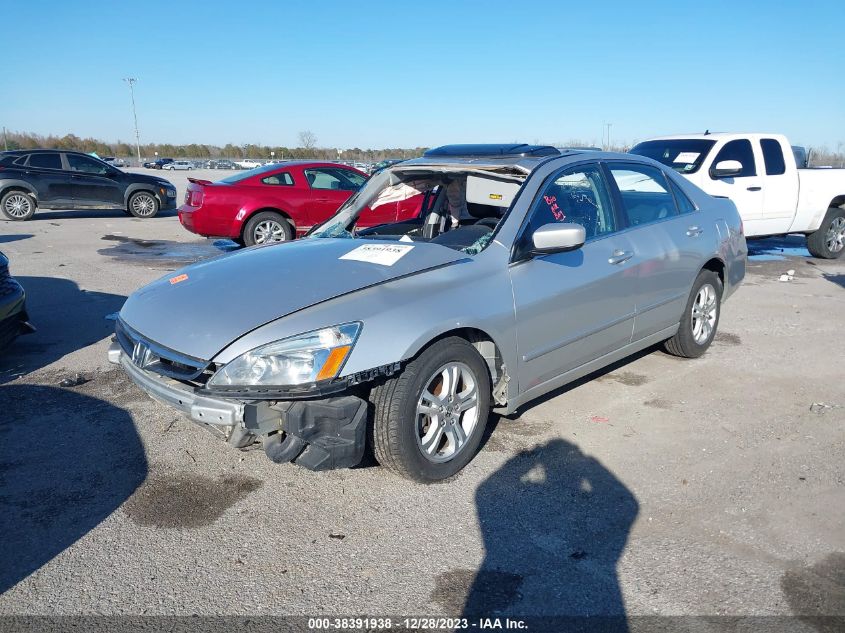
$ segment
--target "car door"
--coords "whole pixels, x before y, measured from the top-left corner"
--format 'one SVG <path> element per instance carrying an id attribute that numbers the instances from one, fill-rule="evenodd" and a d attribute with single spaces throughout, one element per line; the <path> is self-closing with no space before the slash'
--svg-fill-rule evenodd
<path id="1" fill-rule="evenodd" d="M 726 197 L 732 200 L 736 205 L 741 216 L 744 221 L 757 221 L 762 219 L 763 207 L 762 179 L 758 172 L 754 149 L 750 140 L 746 139 L 737 139 L 728 142 L 718 151 L 709 166 L 706 177 L 710 181 L 703 187 L 710 195 Z M 732 177 L 717 177 L 714 172 L 714 168 L 718 163 L 729 160 L 738 161 L 742 166 L 742 170 L 739 175 Z"/>
<path id="2" fill-rule="evenodd" d="M 510 273 L 515 309 L 519 363 L 519 390 L 523 392 L 536 388 L 560 375 L 622 347 L 630 342 L 635 311 L 635 294 L 636 264 L 627 238 L 619 230 L 620 225 L 604 175 L 596 161 L 565 168 L 551 176 L 541 188 L 541 193 L 534 202 L 518 238 Z M 521 254 L 528 251 L 534 231 L 548 223 L 573 222 L 585 226 L 586 242 L 581 248 L 570 251 L 530 257 Z"/>
<path id="3" fill-rule="evenodd" d="M 120 207 L 124 207 L 123 188 L 116 179 L 117 171 L 100 161 L 84 155 L 67 153 L 65 157 L 70 175 L 71 189 L 74 205 L 85 206 L 99 206 L 112 205 Z"/>
<path id="4" fill-rule="evenodd" d="M 333 215 L 342 204 L 358 189 L 344 173 L 340 173 L 340 169 L 325 167 L 306 168 L 303 171 L 311 191 L 308 219 L 310 224 L 314 225 L 324 221 Z"/>
<path id="5" fill-rule="evenodd" d="M 637 341 L 677 324 L 687 301 L 692 284 L 703 263 L 702 251 L 716 238 L 716 228 L 705 224 L 692 203 L 676 185 L 671 185 L 667 174 L 658 167 L 626 161 L 606 161 L 605 166 L 621 203 L 627 225 L 625 233 L 632 246 L 634 269 L 636 273 L 636 315 L 632 340 Z"/>
<path id="6" fill-rule="evenodd" d="M 30 155 L 23 169 L 36 189 L 38 197 L 38 204 L 44 207 L 60 208 L 65 205 L 70 206 L 72 202 L 68 175 L 63 171 L 61 156 L 58 152 L 38 152 Z"/>
<path id="7" fill-rule="evenodd" d="M 796 212 L 799 190 L 799 182 L 797 170 L 791 167 L 795 159 L 791 149 L 776 138 L 760 138 L 760 143 L 765 173 L 763 188 L 763 208 L 762 217 L 767 220 L 775 220 L 779 219 L 788 220 L 783 226 L 782 231 L 787 231 Z"/>

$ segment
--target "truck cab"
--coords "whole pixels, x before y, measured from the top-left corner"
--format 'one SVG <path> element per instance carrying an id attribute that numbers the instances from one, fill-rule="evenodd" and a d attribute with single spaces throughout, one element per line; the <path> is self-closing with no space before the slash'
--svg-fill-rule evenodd
<path id="1" fill-rule="evenodd" d="M 810 252 L 816 257 L 833 258 L 841 256 L 845 249 L 845 170 L 811 169 L 797 165 L 793 149 L 786 137 L 779 134 L 749 133 L 706 133 L 661 137 L 642 142 L 631 149 L 631 153 L 650 157 L 672 168 L 711 195 L 731 199 L 739 209 L 747 238 L 798 233 L 806 235 Z"/>

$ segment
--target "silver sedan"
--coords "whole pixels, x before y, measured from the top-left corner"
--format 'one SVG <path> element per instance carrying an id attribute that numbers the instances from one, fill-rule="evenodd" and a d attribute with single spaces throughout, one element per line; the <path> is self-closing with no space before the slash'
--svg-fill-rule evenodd
<path id="1" fill-rule="evenodd" d="M 445 146 L 377 174 L 332 217 L 300 241 L 247 249 L 187 267 L 136 291 L 122 308 L 110 356 L 140 387 L 240 448 L 260 440 L 268 457 L 317 470 L 357 465 L 371 441 L 377 461 L 399 474 L 424 483 L 449 478 L 466 465 L 478 450 L 491 408 L 508 415 L 538 397 L 658 342 L 671 354 L 696 358 L 708 349 L 716 333 L 723 302 L 735 291 L 745 275 L 746 246 L 740 219 L 730 200 L 712 198 L 656 161 L 632 155 L 558 150 L 541 146 Z"/>

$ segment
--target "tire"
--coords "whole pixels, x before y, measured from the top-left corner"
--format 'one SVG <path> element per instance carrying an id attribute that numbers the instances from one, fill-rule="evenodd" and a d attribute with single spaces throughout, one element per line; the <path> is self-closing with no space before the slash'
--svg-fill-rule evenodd
<path id="1" fill-rule="evenodd" d="M 293 229 L 289 221 L 279 213 L 270 211 L 265 211 L 253 215 L 245 224 L 242 237 L 243 243 L 247 246 L 270 243 L 289 241 L 293 239 Z"/>
<path id="2" fill-rule="evenodd" d="M 35 199 L 28 192 L 20 190 L 14 190 L 6 193 L 0 200 L 0 208 L 7 219 L 14 221 L 24 221 L 28 220 L 34 215 L 37 205 Z"/>
<path id="3" fill-rule="evenodd" d="M 488 368 L 484 360 L 472 345 L 462 338 L 449 337 L 433 344 L 408 364 L 400 374 L 387 380 L 370 392 L 374 408 L 373 433 L 372 439 L 375 458 L 383 466 L 408 479 L 423 483 L 432 483 L 454 476 L 475 456 L 484 433 L 489 413 L 491 388 Z M 456 400 L 444 400 L 442 406 L 436 405 L 444 389 L 449 390 Z M 462 401 L 470 405 L 474 383 L 474 407 L 459 411 Z M 435 417 L 421 412 L 422 408 L 432 410 Z M 443 414 L 444 406 L 452 410 L 453 414 Z M 449 389 L 448 380 L 453 388 Z"/>
<path id="4" fill-rule="evenodd" d="M 704 354 L 711 344 L 716 334 L 721 312 L 721 300 L 723 289 L 722 282 L 715 272 L 708 270 L 701 270 L 694 283 L 687 303 L 680 321 L 679 330 L 673 337 L 664 342 L 664 349 L 670 354 L 685 358 L 697 358 Z M 703 315 L 701 309 L 702 303 L 705 307 Z M 694 312 L 702 315 L 694 318 Z"/>
<path id="5" fill-rule="evenodd" d="M 838 207 L 830 207 L 818 230 L 807 236 L 807 248 L 814 257 L 825 259 L 835 259 L 841 257 L 845 251 L 845 209 Z"/>
<path id="6" fill-rule="evenodd" d="M 153 194 L 147 191 L 138 191 L 130 196 L 127 206 L 127 210 L 132 216 L 145 219 L 154 217 L 159 212 L 159 201 Z"/>

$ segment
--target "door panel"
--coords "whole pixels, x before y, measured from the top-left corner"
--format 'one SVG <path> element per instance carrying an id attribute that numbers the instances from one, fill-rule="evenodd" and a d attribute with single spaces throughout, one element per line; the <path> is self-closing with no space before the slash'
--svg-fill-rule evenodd
<path id="1" fill-rule="evenodd" d="M 701 174 L 707 181 L 703 187 L 710 195 L 730 198 L 735 203 L 743 220 L 748 221 L 762 220 L 763 208 L 763 178 L 759 175 L 761 163 L 750 141 L 746 139 L 740 139 L 726 143 L 716 154 L 712 162 L 707 167 L 707 173 Z M 709 170 L 718 163 L 726 160 L 738 160 L 743 166 L 743 171 L 739 176 L 728 178 L 714 178 L 709 174 Z"/>
<path id="2" fill-rule="evenodd" d="M 123 187 L 110 176 L 114 170 L 100 161 L 84 156 L 69 153 L 65 155 L 69 175 L 70 191 L 75 205 L 82 206 L 95 206 L 112 205 L 123 207 L 124 203 L 123 194 Z"/>
<path id="3" fill-rule="evenodd" d="M 799 190 L 799 181 L 796 169 L 791 168 L 794 158 L 790 147 L 785 147 L 777 139 L 763 138 L 759 140 L 764 161 L 765 174 L 763 188 L 763 205 L 762 218 L 767 219 L 787 219 L 782 230 L 787 231 L 796 212 Z"/>
<path id="4" fill-rule="evenodd" d="M 614 265 L 607 260 L 617 251 L 630 250 L 629 242 L 621 236 L 613 236 L 586 244 L 581 249 L 536 258 L 511 266 L 511 280 L 514 294 L 520 373 L 520 392 L 528 390 L 629 343 L 634 322 L 636 266 L 633 260 Z"/>

